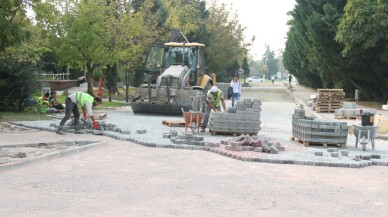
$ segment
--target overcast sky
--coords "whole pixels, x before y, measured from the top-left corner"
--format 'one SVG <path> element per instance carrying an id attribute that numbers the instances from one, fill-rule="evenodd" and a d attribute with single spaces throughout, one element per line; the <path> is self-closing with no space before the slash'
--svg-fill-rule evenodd
<path id="1" fill-rule="evenodd" d="M 246 38 L 250 38 L 254 35 L 256 39 L 252 47 L 250 53 L 255 57 L 253 58 L 258 59 L 265 53 L 265 44 L 268 44 L 271 50 L 274 50 L 277 55 L 279 49 L 285 49 L 286 36 L 289 27 L 285 24 L 292 18 L 286 14 L 293 9 L 295 5 L 295 0 L 217 0 L 229 5 L 233 3 L 233 9 L 237 10 L 240 22 L 243 26 L 247 28 L 245 32 Z"/>

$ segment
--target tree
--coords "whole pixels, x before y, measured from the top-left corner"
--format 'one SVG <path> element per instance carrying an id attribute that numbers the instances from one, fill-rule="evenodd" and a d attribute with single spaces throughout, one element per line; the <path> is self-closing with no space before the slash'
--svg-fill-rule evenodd
<path id="1" fill-rule="evenodd" d="M 248 43 L 244 43 L 244 34 L 245 28 L 239 23 L 237 14 L 232 14 L 226 10 L 226 5 L 222 3 L 219 7 L 214 0 L 209 7 L 210 14 L 207 23 L 207 29 L 210 31 L 209 42 L 207 49 L 207 57 L 206 59 L 209 66 L 210 71 L 215 72 L 222 71 L 236 61 L 241 61 L 243 57 L 247 54 L 249 48 L 254 39 L 252 37 L 252 41 Z"/>
<path id="2" fill-rule="evenodd" d="M 8 47 L 14 46 L 20 43 L 28 37 L 29 33 L 26 28 L 30 23 L 26 15 L 26 7 L 30 4 L 38 1 L 25 1 L 19 0 L 15 1 L 11 0 L 2 0 L 0 8 L 0 58 L 2 57 L 2 52 Z"/>
<path id="3" fill-rule="evenodd" d="M 234 61 L 231 65 L 227 67 L 226 72 L 225 74 L 220 74 L 221 76 L 219 77 L 224 79 L 218 79 L 223 81 L 226 82 L 233 78 L 234 75 L 239 72 L 240 67 L 239 63 L 236 61 Z"/>
<path id="4" fill-rule="evenodd" d="M 244 57 L 242 65 L 242 69 L 244 70 L 244 74 L 248 74 L 249 76 L 250 70 L 248 62 L 248 59 L 245 57 Z"/>
<path id="5" fill-rule="evenodd" d="M 198 42 L 208 44 L 209 33 L 206 27 L 207 20 L 209 16 L 209 12 L 206 8 L 206 1 L 200 0 L 173 0 L 169 1 L 165 1 L 166 5 L 169 11 L 169 16 L 165 23 L 169 26 L 170 30 L 175 29 L 180 29 L 185 35 L 190 42 Z"/>
<path id="6" fill-rule="evenodd" d="M 33 90 L 35 81 L 36 79 L 35 74 L 30 72 L 35 71 L 35 66 L 31 61 L 25 60 L 20 60 L 16 58 L 14 51 L 3 53 L 3 57 L 0 61 L 0 110 L 5 110 L 16 107 L 19 111 L 23 111 L 24 107 L 23 103 L 25 98 L 30 95 Z"/>
<path id="7" fill-rule="evenodd" d="M 88 82 L 88 93 L 93 94 L 93 73 L 96 67 L 109 64 L 110 68 L 117 64 L 130 61 L 138 63 L 136 54 L 144 49 L 142 36 L 147 36 L 146 32 L 141 30 L 147 28 L 143 28 L 143 18 L 141 12 L 133 14 L 128 2 L 122 1 L 83 1 L 79 2 L 75 1 L 71 4 L 67 1 L 60 2 L 60 0 L 46 3 L 45 7 L 41 7 L 40 13 L 38 17 L 39 24 L 43 26 L 50 31 L 51 42 L 50 47 L 60 58 L 63 64 L 70 64 L 86 68 L 86 78 Z M 60 5 L 66 5 L 64 9 L 60 10 L 58 9 Z M 151 1 L 144 1 L 147 5 Z"/>
<path id="8" fill-rule="evenodd" d="M 109 95 L 109 102 L 111 102 L 111 93 L 117 91 L 117 88 L 116 83 L 118 80 L 118 65 L 116 64 L 112 64 L 114 65 L 106 65 L 105 72 L 104 70 L 105 76 L 105 86 L 107 87 Z"/>
<path id="9" fill-rule="evenodd" d="M 150 46 L 153 44 L 160 44 L 166 42 L 167 40 L 170 29 L 167 25 L 167 21 L 169 14 L 169 12 L 165 5 L 164 0 L 136 0 L 131 2 L 132 9 L 134 14 L 141 14 L 143 26 L 146 26 L 146 28 L 142 28 L 142 32 L 141 37 L 137 37 L 136 43 L 138 47 L 137 51 L 131 53 L 126 62 L 124 70 L 128 73 L 129 79 L 134 86 L 139 86 L 143 80 L 143 69 L 146 56 Z"/>
<path id="10" fill-rule="evenodd" d="M 387 85 L 388 79 L 388 72 L 387 68 L 388 58 L 388 48 L 386 45 L 388 41 L 387 29 L 388 27 L 388 2 L 384 1 L 367 0 L 363 1 L 357 0 L 349 0 L 345 8 L 345 14 L 338 27 L 338 31 L 336 35 L 336 40 L 344 46 L 342 52 L 343 56 L 347 59 L 347 64 L 352 65 L 352 69 L 348 74 L 349 80 L 356 88 L 361 90 L 366 97 L 384 102 L 388 99 L 388 89 Z"/>
<path id="11" fill-rule="evenodd" d="M 274 51 L 270 50 L 269 46 L 264 56 L 263 57 L 263 62 L 266 66 L 267 70 L 268 77 L 275 76 L 278 70 L 278 63 L 276 58 L 275 60 L 275 55 Z"/>
<path id="12" fill-rule="evenodd" d="M 247 57 L 244 57 L 242 64 L 242 69 L 244 72 L 244 82 L 247 74 L 248 76 L 250 73 L 250 68 L 249 66 Z"/>
<path id="13" fill-rule="evenodd" d="M 298 0 L 297 5 L 291 13 L 293 19 L 290 23 L 291 27 L 288 33 L 288 38 L 285 51 L 283 55 L 283 60 L 286 67 L 289 71 L 297 77 L 300 83 L 311 87 L 338 88 L 345 87 L 347 80 L 344 72 L 349 70 L 346 66 L 346 60 L 340 56 L 341 47 L 334 39 L 336 32 L 336 28 L 342 15 L 342 11 L 346 2 L 345 0 L 329 0 L 331 1 L 319 0 L 310 1 L 304 0 Z"/>
<path id="14" fill-rule="evenodd" d="M 259 72 L 263 75 L 267 75 L 268 73 L 268 69 L 267 65 L 262 64 L 259 69 Z"/>
<path id="15" fill-rule="evenodd" d="M 24 110 L 24 98 L 30 95 L 34 87 L 35 79 L 35 74 L 33 73 L 35 70 L 34 62 L 38 60 L 39 49 L 35 46 L 37 41 L 38 41 L 34 34 L 38 30 L 32 26 L 30 21 L 26 15 L 26 7 L 38 1 L 16 1 L 4 0 L 0 6 L 0 91 L 0 109 L 4 110 L 5 109 L 17 107 L 19 111 Z"/>
<path id="16" fill-rule="evenodd" d="M 249 63 L 249 66 L 250 70 L 249 68 L 250 73 L 248 74 L 247 75 L 247 76 L 254 75 L 258 75 L 259 73 L 259 66 L 261 65 L 260 62 L 261 61 L 255 61 L 252 59 L 250 59 L 248 65 Z"/>

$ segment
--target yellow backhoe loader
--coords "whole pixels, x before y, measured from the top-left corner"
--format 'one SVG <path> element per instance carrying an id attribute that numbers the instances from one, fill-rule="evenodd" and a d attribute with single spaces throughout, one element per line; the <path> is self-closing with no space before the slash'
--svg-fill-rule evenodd
<path id="1" fill-rule="evenodd" d="M 190 110 L 199 111 L 203 109 L 204 96 L 207 90 L 211 88 L 215 83 L 215 74 L 209 75 L 206 73 L 207 69 L 205 66 L 205 45 L 200 43 L 189 43 L 181 32 L 180 32 L 185 40 L 184 42 L 168 42 L 163 45 L 156 45 L 151 47 L 148 53 L 144 69 L 144 76 L 146 83 L 136 90 L 136 95 L 132 101 L 131 106 L 134 113 L 158 114 L 163 115 L 182 115 L 182 109 L 186 111 Z"/>

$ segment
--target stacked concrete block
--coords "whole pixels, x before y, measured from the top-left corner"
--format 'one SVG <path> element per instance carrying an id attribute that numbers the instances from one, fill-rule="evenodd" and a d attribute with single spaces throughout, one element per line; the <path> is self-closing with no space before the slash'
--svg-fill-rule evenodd
<path id="1" fill-rule="evenodd" d="M 355 118 L 360 115 L 360 108 L 357 108 L 357 106 L 355 102 L 344 102 L 343 107 L 335 110 L 335 117 L 338 118 Z M 376 109 L 365 108 L 367 109 L 362 109 L 362 110 L 364 113 L 369 112 L 375 114 L 376 114 Z"/>
<path id="2" fill-rule="evenodd" d="M 103 134 L 103 132 L 107 131 L 118 132 L 122 134 L 130 134 L 130 130 L 128 129 L 122 129 L 117 127 L 113 124 L 105 123 L 105 121 L 97 121 L 100 127 L 100 129 L 96 130 L 93 129 L 93 123 L 88 119 L 80 119 L 79 125 L 78 126 L 80 130 L 85 133 L 90 133 L 95 135 L 99 135 Z M 72 132 L 74 129 L 74 119 L 71 119 L 63 128 L 64 130 L 68 132 Z M 50 124 L 50 127 L 58 128 L 58 124 Z"/>
<path id="3" fill-rule="evenodd" d="M 193 133 L 189 132 L 178 134 L 178 132 L 174 130 L 172 130 L 167 134 L 169 135 L 165 134 L 164 133 L 163 138 L 170 138 L 171 142 L 175 144 L 183 145 L 187 145 L 204 146 L 204 138 L 201 136 L 194 135 Z"/>
<path id="4" fill-rule="evenodd" d="M 346 144 L 348 132 L 348 127 L 346 122 L 342 122 L 322 120 L 316 120 L 310 117 L 305 117 L 304 115 L 305 113 L 303 109 L 295 109 L 292 119 L 292 129 L 293 137 L 305 142 L 323 144 Z"/>
<path id="5" fill-rule="evenodd" d="M 209 119 L 209 130 L 213 132 L 228 133 L 250 133 L 258 133 L 260 129 L 260 123 L 261 101 L 258 99 L 250 100 L 252 99 L 244 99 L 237 103 L 236 107 L 229 109 L 228 113 L 222 112 L 211 112 Z"/>
<path id="6" fill-rule="evenodd" d="M 221 144 L 224 144 L 226 150 L 241 151 L 250 151 L 261 152 L 265 153 L 278 154 L 280 150 L 281 151 L 285 151 L 285 147 L 283 146 L 278 142 L 272 142 L 265 140 L 260 140 L 256 137 L 247 135 L 240 135 L 240 136 L 232 138 L 226 141 L 222 141 Z"/>

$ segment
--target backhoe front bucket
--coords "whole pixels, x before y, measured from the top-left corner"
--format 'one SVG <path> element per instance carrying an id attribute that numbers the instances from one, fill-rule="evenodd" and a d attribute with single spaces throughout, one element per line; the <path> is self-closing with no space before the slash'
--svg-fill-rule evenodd
<path id="1" fill-rule="evenodd" d="M 182 112 L 182 107 L 185 111 L 192 110 L 192 106 L 186 106 L 171 104 L 153 104 L 145 102 L 132 102 L 131 105 L 132 109 L 135 114 L 149 114 L 162 115 L 175 116 L 179 116 L 183 115 Z"/>

